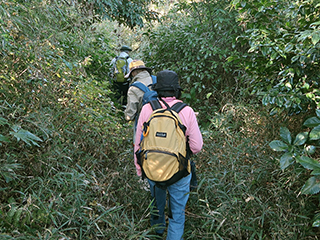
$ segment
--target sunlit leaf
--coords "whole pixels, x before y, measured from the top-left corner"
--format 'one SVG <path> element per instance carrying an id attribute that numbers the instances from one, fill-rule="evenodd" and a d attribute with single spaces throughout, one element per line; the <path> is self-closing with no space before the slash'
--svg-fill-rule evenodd
<path id="1" fill-rule="evenodd" d="M 282 155 L 280 159 L 280 167 L 282 170 L 286 168 L 293 163 L 294 163 L 293 157 L 292 153 L 286 153 Z"/>
<path id="2" fill-rule="evenodd" d="M 300 38 L 299 36 L 298 41 L 303 41 L 311 36 L 312 32 L 311 30 L 304 30 L 306 31 L 302 31 L 300 34 Z"/>
<path id="3" fill-rule="evenodd" d="M 283 141 L 289 144 L 291 144 L 292 139 L 291 138 L 291 134 L 288 128 L 284 127 L 280 127 L 280 136 Z"/>
<path id="4" fill-rule="evenodd" d="M 320 21 L 316 22 L 315 22 L 310 25 L 310 27 L 312 27 L 320 25 Z M 319 3 L 316 7 L 316 8 L 320 6 L 320 5 Z"/>
<path id="5" fill-rule="evenodd" d="M 312 39 L 312 42 L 314 45 L 318 43 L 320 39 L 320 36 L 318 32 L 314 32 L 316 33 L 312 34 L 311 41 Z"/>
<path id="6" fill-rule="evenodd" d="M 320 119 L 317 117 L 310 117 L 312 118 L 308 118 L 303 124 L 304 126 L 308 127 L 312 128 L 310 127 L 315 127 L 319 125 L 320 125 Z"/>
<path id="7" fill-rule="evenodd" d="M 309 170 L 320 170 L 320 163 L 316 160 L 306 156 L 300 156 L 299 158 L 298 156 L 296 161 L 299 163 L 305 168 Z"/>
<path id="8" fill-rule="evenodd" d="M 320 139 L 320 125 L 318 126 L 313 129 L 312 130 L 310 133 L 309 138 L 310 136 L 310 140 L 316 140 Z"/>
<path id="9" fill-rule="evenodd" d="M 305 149 L 307 153 L 311 155 L 315 153 L 316 151 L 316 147 L 312 145 L 308 145 L 310 146 L 306 146 Z"/>
<path id="10" fill-rule="evenodd" d="M 33 145 L 39 146 L 37 142 L 36 141 L 42 142 L 42 140 L 40 138 L 28 131 L 23 129 L 16 126 L 12 129 L 15 131 L 10 131 L 10 134 L 14 136 L 17 140 L 18 141 L 22 140 L 24 142 L 28 145 L 30 146 Z"/>
<path id="11" fill-rule="evenodd" d="M 296 138 L 295 139 L 293 144 L 297 146 L 303 145 L 307 140 L 308 138 L 308 132 L 305 132 L 297 134 Z"/>
<path id="12" fill-rule="evenodd" d="M 314 227 L 320 227 L 320 219 L 318 219 L 314 221 L 312 225 Z"/>
<path id="13" fill-rule="evenodd" d="M 311 226 L 316 227 L 320 227 L 320 215 L 318 212 L 314 217 L 313 221 L 313 225 Z"/>
<path id="14" fill-rule="evenodd" d="M 277 151 L 284 151 L 288 150 L 288 145 L 282 141 L 278 140 L 275 140 L 271 142 L 270 141 L 269 145 L 272 150 Z"/>
<path id="15" fill-rule="evenodd" d="M 316 177 L 312 177 L 311 178 L 310 177 L 302 188 L 301 191 L 303 194 L 315 194 L 319 193 L 320 189 L 320 179 Z"/>

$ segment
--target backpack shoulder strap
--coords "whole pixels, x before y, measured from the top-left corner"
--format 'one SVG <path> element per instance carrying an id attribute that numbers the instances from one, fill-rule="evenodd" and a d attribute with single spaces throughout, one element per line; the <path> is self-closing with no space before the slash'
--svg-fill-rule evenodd
<path id="1" fill-rule="evenodd" d="M 157 100 L 154 100 L 150 101 L 150 104 L 153 110 L 154 111 L 158 109 L 161 109 L 162 107 L 159 101 Z"/>
<path id="2" fill-rule="evenodd" d="M 137 81 L 135 82 L 134 82 L 129 86 L 134 86 L 138 88 L 144 92 L 146 93 L 146 92 L 150 91 L 150 89 L 142 83 Z"/>
<path id="3" fill-rule="evenodd" d="M 148 87 L 153 86 L 156 82 L 157 84 L 157 80 L 156 76 L 152 75 L 151 74 L 152 82 L 152 83 L 148 85 Z"/>
<path id="4" fill-rule="evenodd" d="M 119 58 L 119 56 L 116 56 L 114 59 L 113 65 L 116 69 L 116 65 Z"/>
<path id="5" fill-rule="evenodd" d="M 183 108 L 187 106 L 187 104 L 182 102 L 178 102 L 174 104 L 171 108 L 173 110 L 177 113 L 179 113 Z"/>
<path id="6" fill-rule="evenodd" d="M 152 80 L 152 84 L 158 83 L 157 82 L 157 77 L 155 75 L 151 75 Z"/>
<path id="7" fill-rule="evenodd" d="M 171 110 L 176 111 L 174 112 L 179 113 L 183 108 L 187 106 L 188 105 L 182 102 L 178 102 L 174 104 L 171 108 Z M 186 131 L 186 128 L 181 121 L 180 123 L 179 121 L 179 126 L 185 135 Z"/>
<path id="8" fill-rule="evenodd" d="M 122 59 L 125 59 L 126 63 L 127 66 L 128 64 L 128 59 L 131 57 L 129 55 L 124 58 Z"/>

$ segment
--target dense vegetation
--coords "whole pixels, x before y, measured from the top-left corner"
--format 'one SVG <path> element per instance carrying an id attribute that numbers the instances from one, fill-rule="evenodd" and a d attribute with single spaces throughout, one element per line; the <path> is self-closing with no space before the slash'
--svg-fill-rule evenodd
<path id="1" fill-rule="evenodd" d="M 199 185 L 197 191 L 191 192 L 186 212 L 185 239 L 318 239 L 320 222 L 319 205 L 319 155 L 320 123 L 318 79 L 318 67 L 320 35 L 317 18 L 320 6 L 313 1 L 254 1 L 250 0 L 196 1 L 116 1 L 112 0 L 96 1 L 25 1 L 3 0 L 0 6 L 0 45 L 0 235 L 0 239 L 151 239 L 153 232 L 149 224 L 149 192 L 136 175 L 132 158 L 132 124 L 123 120 L 122 108 L 115 103 L 109 80 L 109 63 L 121 44 L 133 45 L 132 57 L 142 58 L 156 72 L 163 69 L 174 69 L 180 76 L 184 90 L 183 99 L 199 112 L 199 120 L 205 143 L 202 152 L 195 156 Z M 281 155 L 274 151 L 283 151 Z"/>

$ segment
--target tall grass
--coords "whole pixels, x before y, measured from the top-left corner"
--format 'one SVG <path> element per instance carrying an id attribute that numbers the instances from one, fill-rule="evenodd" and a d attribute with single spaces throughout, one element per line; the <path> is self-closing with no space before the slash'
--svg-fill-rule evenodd
<path id="1" fill-rule="evenodd" d="M 274 129 L 279 121 L 264 114 L 261 108 L 240 105 L 234 107 L 232 111 L 221 114 L 216 114 L 212 119 L 211 129 L 205 135 L 205 142 L 204 149 L 197 157 L 198 172 L 200 183 L 197 193 L 192 193 L 187 210 L 186 233 L 187 239 L 318 239 L 319 230 L 312 227 L 312 218 L 317 208 L 316 197 L 299 195 L 299 191 L 305 179 L 302 169 L 293 169 L 289 173 L 280 171 L 278 159 L 267 145 L 270 139 L 275 138 Z"/>
<path id="2" fill-rule="evenodd" d="M 41 0 L 29 8 L 16 2 L 5 1 L 0 10 L 2 25 L 1 31 L 0 89 L 0 239 L 149 239 L 153 237 L 153 230 L 149 225 L 150 194 L 136 175 L 133 162 L 132 123 L 126 123 L 123 119 L 123 111 L 113 104 L 110 86 L 104 75 L 103 63 L 111 54 L 108 50 L 108 36 L 90 30 L 80 23 L 82 18 L 71 7 L 57 4 L 43 6 Z M 196 192 L 191 192 L 186 211 L 185 239 L 318 239 L 319 231 L 310 226 L 318 200 L 311 196 L 298 195 L 301 185 L 307 177 L 305 171 L 292 167 L 291 172 L 281 172 L 274 152 L 268 148 L 268 142 L 277 137 L 279 121 L 264 114 L 264 110 L 256 106 L 237 104 L 220 113 L 200 112 L 200 119 L 211 119 L 201 124 L 209 128 L 202 129 L 205 143 L 203 151 L 193 158 L 197 162 L 199 186 Z M 65 27 L 62 33 L 57 27 L 59 22 Z M 101 46 L 105 47 L 106 52 L 101 51 Z"/>

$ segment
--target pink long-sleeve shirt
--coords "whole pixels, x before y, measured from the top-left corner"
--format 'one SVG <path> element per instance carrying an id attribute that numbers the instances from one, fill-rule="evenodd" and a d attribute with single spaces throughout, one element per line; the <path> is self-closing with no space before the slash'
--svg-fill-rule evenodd
<path id="1" fill-rule="evenodd" d="M 191 107 L 186 106 L 179 112 L 179 116 L 182 122 L 186 127 L 186 137 L 189 137 L 189 143 L 190 149 L 194 154 L 198 153 L 202 149 L 203 143 L 202 135 L 199 128 L 195 113 Z M 153 111 L 150 104 L 145 104 L 142 108 L 139 116 L 135 138 L 134 152 L 138 150 L 140 146 L 141 135 L 143 127 L 143 123 L 148 121 L 149 118 Z M 180 100 L 178 100 L 174 97 L 169 97 L 165 98 L 162 98 L 170 107 L 177 102 L 183 102 Z M 136 155 L 134 154 L 134 161 L 138 177 L 142 175 L 141 169 L 137 161 Z M 160 101 L 161 105 L 165 108 L 165 105 Z"/>

